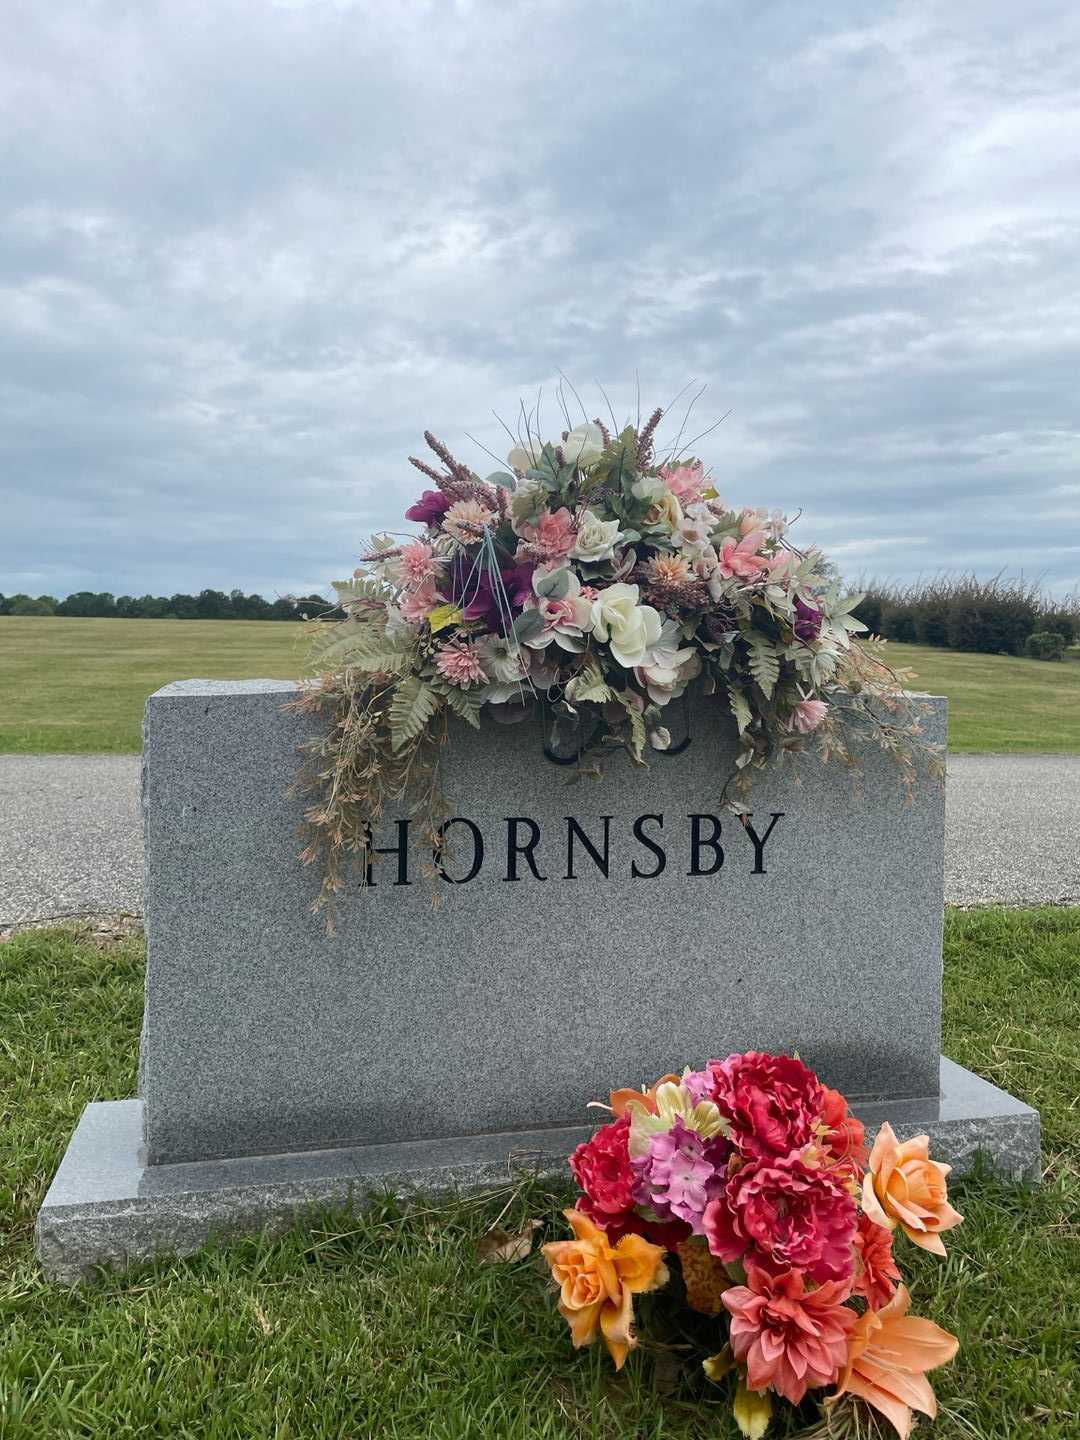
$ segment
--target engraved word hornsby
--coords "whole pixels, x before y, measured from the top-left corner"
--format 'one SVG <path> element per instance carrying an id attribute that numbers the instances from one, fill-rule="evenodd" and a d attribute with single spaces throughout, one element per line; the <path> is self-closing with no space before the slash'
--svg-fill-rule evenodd
<path id="1" fill-rule="evenodd" d="M 690 877 L 708 877 L 720 872 L 728 857 L 721 839 L 728 838 L 728 849 L 753 862 L 750 875 L 765 875 L 765 847 L 785 812 L 771 812 L 767 827 L 759 834 L 750 815 L 728 820 L 726 837 L 721 817 L 706 812 L 674 816 L 648 812 L 621 824 L 611 815 L 600 815 L 585 823 L 566 815 L 554 834 L 549 824 L 546 836 L 539 822 L 528 816 L 508 816 L 485 830 L 465 816 L 452 816 L 440 827 L 447 844 L 435 863 L 437 871 L 448 884 L 467 884 L 483 874 L 510 882 L 608 878 L 620 874 L 636 880 L 658 878 L 671 864 Z M 375 866 L 369 858 L 366 884 L 371 885 L 395 872 L 394 886 L 412 885 L 410 819 L 397 819 L 394 843 L 372 845 L 374 855 L 394 857 L 397 865 Z"/>

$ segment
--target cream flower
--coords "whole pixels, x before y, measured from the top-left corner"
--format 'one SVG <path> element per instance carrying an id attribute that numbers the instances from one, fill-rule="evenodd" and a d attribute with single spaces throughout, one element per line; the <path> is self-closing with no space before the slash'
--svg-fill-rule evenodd
<path id="1" fill-rule="evenodd" d="M 575 464 L 582 469 L 588 469 L 600 458 L 604 449 L 603 435 L 598 426 L 592 423 L 583 423 L 573 429 L 561 443 L 561 448 L 566 462 Z"/>
<path id="2" fill-rule="evenodd" d="M 622 539 L 619 520 L 605 521 L 591 511 L 586 511 L 580 519 L 576 542 L 570 553 L 570 557 L 589 563 L 595 563 L 612 558 L 615 547 Z"/>
<path id="3" fill-rule="evenodd" d="M 650 606 L 639 604 L 639 586 L 619 583 L 603 589 L 592 603 L 590 616 L 592 633 L 600 640 L 608 643 L 613 657 L 627 670 L 643 664 L 649 650 L 660 639 L 662 624 L 660 614 Z"/>
<path id="4" fill-rule="evenodd" d="M 636 667 L 635 673 L 638 681 L 646 690 L 651 700 L 658 706 L 663 706 L 683 694 L 690 680 L 700 674 L 702 667 L 699 652 L 693 647 L 679 648 L 680 631 L 677 622 L 670 619 L 664 622 L 660 640 L 653 646 L 642 665 Z"/>
<path id="5" fill-rule="evenodd" d="M 648 1153 L 651 1136 L 669 1131 L 677 1118 L 704 1139 L 730 1134 L 730 1125 L 712 1100 L 695 1101 L 691 1091 L 683 1084 L 665 1080 L 657 1086 L 655 1096 L 655 1113 L 647 1108 L 644 1095 L 639 1102 L 633 1095 L 627 1099 L 626 1108 L 631 1118 L 630 1132 L 628 1144 L 630 1156 L 639 1158 Z"/>

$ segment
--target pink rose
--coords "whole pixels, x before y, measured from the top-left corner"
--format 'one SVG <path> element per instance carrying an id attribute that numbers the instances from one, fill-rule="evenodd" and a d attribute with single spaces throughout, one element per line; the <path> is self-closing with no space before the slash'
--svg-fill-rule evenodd
<path id="1" fill-rule="evenodd" d="M 711 1060 L 707 1068 L 712 1078 L 712 1096 L 724 1116 L 731 1122 L 733 1140 L 749 1158 L 787 1155 L 790 1151 L 803 1147 L 813 1139 L 815 1125 L 824 1113 L 825 1093 L 815 1073 L 794 1057 L 752 1051 L 730 1056 L 723 1062 Z"/>
<path id="2" fill-rule="evenodd" d="M 782 1159 L 761 1159 L 742 1168 L 728 1181 L 724 1196 L 710 1202 L 705 1211 L 703 1224 L 710 1251 L 726 1263 L 744 1258 L 774 1275 L 792 1267 L 818 1283 L 833 1280 L 851 1281 L 854 1270 L 854 1243 L 857 1219 L 855 1200 L 841 1178 L 831 1171 L 807 1164 L 797 1150 Z"/>

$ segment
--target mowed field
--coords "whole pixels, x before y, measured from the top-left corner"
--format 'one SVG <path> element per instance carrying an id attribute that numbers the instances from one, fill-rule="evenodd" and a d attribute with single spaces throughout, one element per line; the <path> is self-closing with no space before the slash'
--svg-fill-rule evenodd
<path id="1" fill-rule="evenodd" d="M 294 678 L 301 673 L 307 646 L 302 622 L 131 620 L 4 616 L 0 618 L 0 753 L 108 753 L 140 751 L 142 711 L 147 697 L 168 682 L 188 678 Z"/>
<path id="2" fill-rule="evenodd" d="M 307 646 L 304 625 L 280 622 L 108 620 L 0 616 L 0 753 L 91 753 L 139 751 L 142 709 L 148 694 L 178 678 L 295 678 L 304 672 Z M 955 752 L 1080 753 L 1080 664 L 1075 659 L 1054 663 L 890 644 L 885 653 L 892 665 L 915 670 L 914 688 L 946 695 L 950 702 L 950 747 Z"/>

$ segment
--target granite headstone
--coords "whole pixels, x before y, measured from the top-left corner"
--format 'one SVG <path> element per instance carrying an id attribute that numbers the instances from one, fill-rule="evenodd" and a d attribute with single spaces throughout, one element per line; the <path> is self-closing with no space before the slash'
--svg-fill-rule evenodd
<path id="1" fill-rule="evenodd" d="M 1004 1169 L 1026 1173 L 1038 1159 L 1038 1115 L 940 1058 L 944 798 L 941 783 L 923 777 L 907 799 L 888 757 L 870 750 L 859 780 L 809 757 L 758 774 L 745 824 L 722 808 L 721 791 L 736 754 L 733 728 L 717 705 L 696 692 L 689 707 L 689 746 L 637 770 L 623 754 L 608 759 L 602 778 L 574 782 L 546 756 L 541 715 L 514 726 L 456 727 L 442 764 L 450 815 L 442 874 L 417 846 L 419 826 L 402 812 L 380 827 L 371 883 L 344 896 L 334 937 L 310 910 L 320 877 L 298 861 L 301 800 L 286 793 L 313 720 L 282 709 L 295 691 L 291 683 L 186 681 L 165 687 L 148 701 L 144 731 L 147 988 L 137 1110 L 86 1116 L 39 1221 L 41 1254 L 54 1273 L 71 1276 L 91 1261 L 196 1244 L 212 1225 L 243 1226 L 375 1183 L 436 1183 L 489 1174 L 516 1151 L 554 1162 L 587 1121 L 586 1100 L 737 1049 L 796 1050 L 866 1115 L 893 1116 L 899 1130 L 931 1129 L 955 1161 L 984 1148 Z M 927 738 L 945 742 L 946 701 L 925 698 Z M 86 1175 L 94 1150 L 109 1152 L 112 1180 Z"/>

